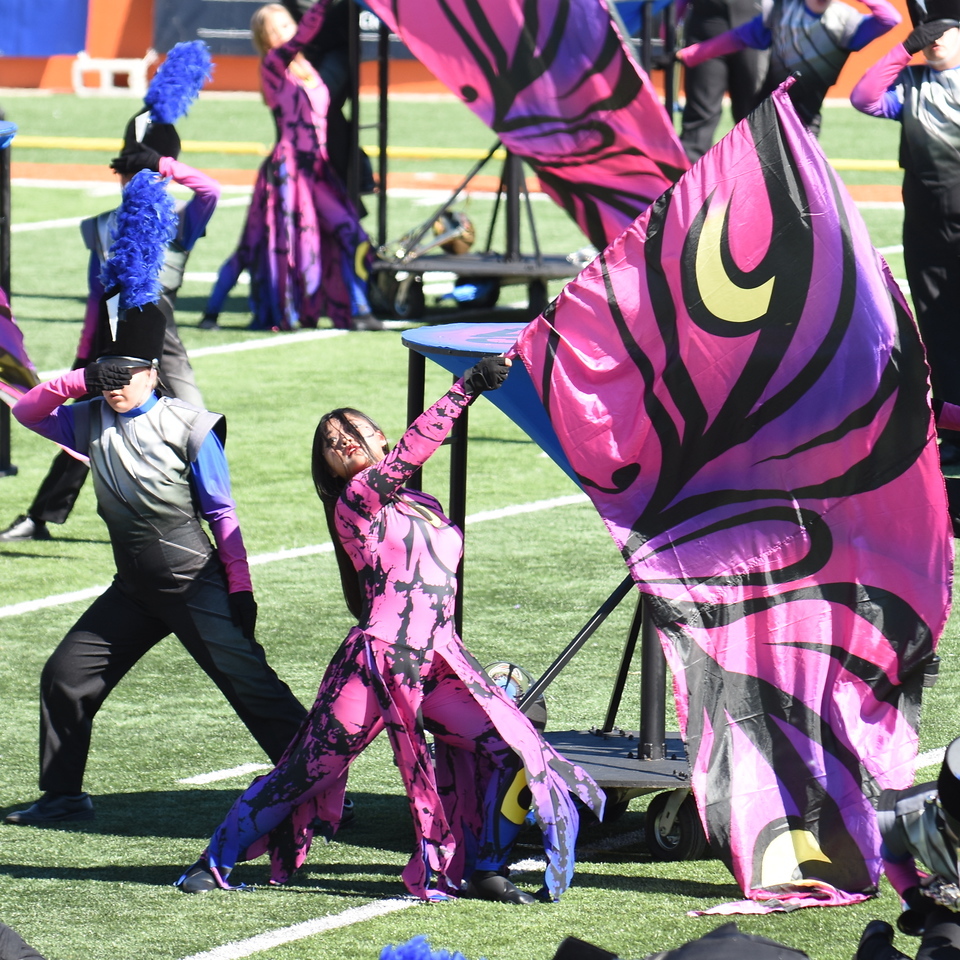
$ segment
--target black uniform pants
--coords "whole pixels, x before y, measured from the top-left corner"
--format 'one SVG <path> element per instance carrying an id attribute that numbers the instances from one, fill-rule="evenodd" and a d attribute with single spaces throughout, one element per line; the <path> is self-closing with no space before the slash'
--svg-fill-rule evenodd
<path id="1" fill-rule="evenodd" d="M 688 158 L 693 162 L 700 158 L 712 145 L 714 134 L 721 115 L 724 94 L 729 92 L 734 122 L 738 122 L 755 108 L 757 101 L 757 94 L 765 74 L 769 57 L 766 51 L 747 49 L 737 53 L 711 59 L 693 68 L 684 68 L 684 84 L 685 102 L 680 139 Z M 686 16 L 684 44 L 688 45 L 717 36 L 751 19 L 760 12 L 760 5 L 754 0 L 693 0 Z"/>
<path id="2" fill-rule="evenodd" d="M 903 245 L 905 268 L 921 337 L 926 348 L 934 397 L 960 405 L 960 187 L 950 191 L 933 191 L 923 186 L 916 178 L 906 173 L 903 186 L 904 208 Z"/>
<path id="3" fill-rule="evenodd" d="M 186 599 L 173 595 L 130 596 L 115 583 L 83 614 L 50 657 L 42 670 L 40 698 L 40 789 L 45 792 L 75 794 L 81 792 L 94 718 L 107 696 L 133 666 L 159 641 L 172 632 L 217 686 L 267 755 L 275 763 L 299 728 L 307 712 L 267 662 L 264 650 L 256 641 L 246 639 L 231 621 L 226 590 L 223 584 L 205 579 L 198 590 Z"/>
<path id="4" fill-rule="evenodd" d="M 694 163 L 710 149 L 721 116 L 724 93 L 729 92 L 733 121 L 739 122 L 753 110 L 757 102 L 757 93 L 766 63 L 763 51 L 748 49 L 730 55 L 713 58 L 694 67 L 684 68 L 684 86 L 685 98 L 680 139 L 689 160 Z"/>

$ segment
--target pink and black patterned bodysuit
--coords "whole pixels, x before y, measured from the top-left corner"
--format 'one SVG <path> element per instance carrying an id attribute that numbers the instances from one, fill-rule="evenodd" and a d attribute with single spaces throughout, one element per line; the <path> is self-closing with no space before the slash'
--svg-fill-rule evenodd
<path id="1" fill-rule="evenodd" d="M 326 116 L 330 95 L 316 71 L 303 58 L 298 62 L 310 77 L 305 81 L 290 68 L 291 61 L 321 28 L 329 0 L 320 0 L 304 15 L 296 34 L 287 44 L 266 53 L 260 67 L 261 90 L 276 123 L 277 140 L 272 152 L 260 167 L 238 249 L 223 265 L 204 312 L 217 315 L 243 269 L 249 269 L 251 280 L 252 329 L 289 329 L 294 326 L 316 327 L 319 316 L 328 316 L 336 327 L 348 328 L 351 316 L 369 313 L 363 262 L 368 240 L 342 184 L 328 159 L 326 145 Z"/>
<path id="2" fill-rule="evenodd" d="M 459 382 L 413 424 L 390 454 L 349 481 L 336 508 L 336 530 L 359 575 L 365 599 L 364 615 L 333 657 L 321 683 L 317 698 L 299 733 L 274 770 L 248 787 L 214 834 L 206 854 L 211 868 L 223 877 L 236 863 L 270 851 L 273 882 L 284 882 L 305 859 L 314 833 L 337 828 L 349 764 L 386 727 L 406 789 L 417 837 L 416 851 L 402 874 L 409 891 L 427 899 L 434 890 L 453 895 L 478 862 L 491 866 L 490 851 L 482 848 L 484 816 L 505 777 L 513 777 L 518 757 L 524 766 L 534 816 L 542 830 L 547 857 L 546 888 L 556 898 L 571 881 L 578 816 L 571 791 L 599 815 L 604 796 L 586 772 L 559 756 L 467 651 L 454 629 L 453 614 L 462 537 L 431 496 L 402 486 L 438 447 L 470 399 Z M 425 734 L 428 730 L 436 738 L 435 763 L 431 761 Z"/>

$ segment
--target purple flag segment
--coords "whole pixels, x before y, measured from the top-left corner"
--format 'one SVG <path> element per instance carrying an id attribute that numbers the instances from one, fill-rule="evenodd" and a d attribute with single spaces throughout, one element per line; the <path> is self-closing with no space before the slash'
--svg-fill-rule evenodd
<path id="1" fill-rule="evenodd" d="M 370 0 L 369 6 L 403 41 L 411 52 L 497 134 L 505 147 L 528 163 L 539 177 L 543 189 L 571 216 L 598 250 L 607 245 L 690 166 L 670 120 L 649 80 L 625 46 L 602 0 Z"/>
<path id="2" fill-rule="evenodd" d="M 844 187 L 781 89 L 729 134 L 575 279 L 518 340 L 518 348 L 573 469 L 598 509 L 649 604 L 674 680 L 674 693 L 691 763 L 693 789 L 712 848 L 725 859 L 746 896 L 768 906 L 842 903 L 871 895 L 880 876 L 879 839 L 873 802 L 882 788 L 907 788 L 913 779 L 922 683 L 949 610 L 953 549 L 929 403 L 925 356 L 909 310 Z"/>
<path id="3" fill-rule="evenodd" d="M 0 399 L 11 406 L 28 390 L 40 382 L 35 369 L 27 354 L 23 344 L 23 336 L 13 317 L 6 293 L 0 288 Z"/>

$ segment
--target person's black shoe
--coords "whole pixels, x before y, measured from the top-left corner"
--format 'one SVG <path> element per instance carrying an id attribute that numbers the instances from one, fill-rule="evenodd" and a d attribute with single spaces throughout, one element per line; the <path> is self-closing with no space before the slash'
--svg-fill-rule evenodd
<path id="1" fill-rule="evenodd" d="M 862 932 L 854 960 L 893 960 L 900 957 L 909 960 L 906 956 L 893 947 L 894 929 L 888 922 L 878 919 L 869 922 Z"/>
<path id="2" fill-rule="evenodd" d="M 345 796 L 343 803 L 342 814 L 339 826 L 342 828 L 352 823 L 355 818 L 355 806 L 353 800 Z"/>
<path id="3" fill-rule="evenodd" d="M 35 520 L 27 515 L 19 515 L 7 528 L 0 532 L 0 542 L 11 542 L 37 540 L 48 540 L 52 537 L 44 521 L 40 520 Z"/>
<path id="4" fill-rule="evenodd" d="M 204 314 L 198 324 L 198 328 L 204 330 L 217 330 L 221 329 L 218 323 L 218 315 L 214 314 Z"/>
<path id="5" fill-rule="evenodd" d="M 88 794 L 69 795 L 46 793 L 27 809 L 12 812 L 5 817 L 5 823 L 17 825 L 34 825 L 39 826 L 93 820 L 95 816 L 92 800 Z"/>
<path id="6" fill-rule="evenodd" d="M 530 905 L 538 902 L 534 896 L 516 887 L 511 881 L 500 874 L 490 871 L 476 871 L 471 877 L 466 886 L 466 895 L 475 898 L 504 903 L 522 905 Z"/>
<path id="7" fill-rule="evenodd" d="M 201 858 L 190 867 L 173 886 L 186 893 L 202 893 L 220 889 L 218 884 L 205 859 Z"/>
<path id="8" fill-rule="evenodd" d="M 383 322 L 370 313 L 353 316 L 350 321 L 350 329 L 356 331 L 376 331 L 385 329 Z"/>

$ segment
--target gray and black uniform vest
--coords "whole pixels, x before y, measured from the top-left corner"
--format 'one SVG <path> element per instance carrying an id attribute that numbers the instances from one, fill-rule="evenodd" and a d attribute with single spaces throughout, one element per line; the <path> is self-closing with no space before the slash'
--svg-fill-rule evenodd
<path id="1" fill-rule="evenodd" d="M 845 3 L 833 1 L 819 18 L 814 17 L 806 10 L 803 0 L 767 0 L 763 4 L 764 23 L 772 35 L 768 73 L 760 95 L 761 100 L 795 72 L 801 74 L 789 94 L 802 120 L 809 125 L 819 114 L 828 89 L 835 83 L 850 53 L 850 44 L 864 16 Z"/>
<path id="2" fill-rule="evenodd" d="M 224 428 L 223 416 L 162 396 L 149 410 L 131 418 L 118 414 L 101 398 L 73 405 L 77 449 L 89 455 L 100 517 L 107 523 L 114 552 L 118 584 L 129 593 L 144 591 L 174 594 L 186 593 L 197 580 L 223 574 L 218 557 L 200 523 L 197 503 L 193 492 L 191 465 L 209 431 Z"/>

